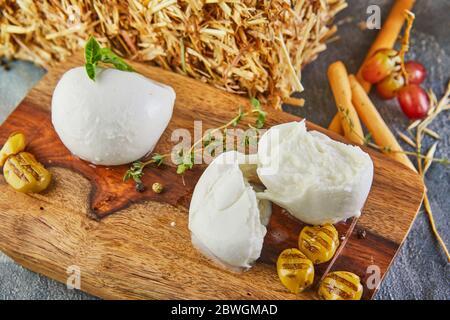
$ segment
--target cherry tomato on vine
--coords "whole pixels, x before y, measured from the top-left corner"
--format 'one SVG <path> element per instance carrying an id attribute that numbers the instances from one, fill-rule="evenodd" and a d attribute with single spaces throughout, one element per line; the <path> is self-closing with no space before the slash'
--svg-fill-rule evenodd
<path id="1" fill-rule="evenodd" d="M 391 74 L 396 68 L 400 64 L 401 60 L 399 56 L 397 51 L 393 49 L 380 49 L 370 58 L 364 64 L 362 70 L 362 75 L 365 80 L 370 83 L 374 84 L 379 82 Z"/>
<path id="2" fill-rule="evenodd" d="M 405 81 L 403 76 L 398 72 L 394 72 L 376 85 L 377 92 L 379 96 L 383 99 L 387 100 L 392 99 L 396 97 L 399 90 L 405 85 Z"/>
<path id="3" fill-rule="evenodd" d="M 425 80 L 427 73 L 426 69 L 425 68 L 421 63 L 414 61 L 409 61 L 405 63 L 405 68 L 408 75 L 408 82 L 412 84 L 419 84 L 419 85 Z"/>
<path id="4" fill-rule="evenodd" d="M 416 84 L 408 84 L 398 91 L 397 98 L 401 108 L 407 117 L 411 119 L 420 119 L 424 118 L 427 114 L 430 107 L 430 103 L 429 98 L 427 94 L 423 88 Z"/>

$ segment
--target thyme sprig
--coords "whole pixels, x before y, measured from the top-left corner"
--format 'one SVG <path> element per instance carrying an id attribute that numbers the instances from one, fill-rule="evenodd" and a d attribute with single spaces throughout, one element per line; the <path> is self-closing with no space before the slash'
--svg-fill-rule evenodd
<path id="1" fill-rule="evenodd" d="M 264 125 L 266 121 L 267 112 L 263 111 L 259 100 L 252 98 L 251 101 L 251 103 L 253 107 L 251 112 L 257 115 L 257 119 L 255 125 L 256 128 L 259 129 L 263 128 Z"/>
<path id="2" fill-rule="evenodd" d="M 144 169 L 147 165 L 154 164 L 158 167 L 162 165 L 163 164 L 166 157 L 171 155 L 169 154 L 162 155 L 158 153 L 154 153 L 156 154 L 153 154 L 150 160 L 144 162 L 140 161 L 133 162 L 130 167 L 126 172 L 123 178 L 123 181 L 128 181 L 126 180 L 132 179 L 137 183 L 142 183 L 141 177 L 142 178 L 144 174 Z"/>
<path id="3" fill-rule="evenodd" d="M 186 151 L 182 149 L 178 151 L 177 156 L 178 160 L 176 172 L 180 175 L 184 174 L 187 170 L 191 170 L 194 166 L 194 159 L 196 151 L 200 150 L 207 147 L 213 147 L 220 143 L 224 142 L 213 139 L 215 133 L 223 130 L 224 132 L 231 127 L 236 127 L 245 118 L 251 115 L 256 116 L 255 125 L 256 130 L 264 127 L 266 120 L 267 114 L 263 109 L 258 99 L 252 98 L 250 102 L 252 107 L 249 112 L 244 112 L 242 107 L 239 108 L 236 116 L 226 123 L 207 132 L 199 139 Z M 154 165 L 158 167 L 164 164 L 165 160 L 172 155 L 171 153 L 165 154 L 154 153 L 148 161 L 137 161 L 132 163 L 123 178 L 123 182 L 133 178 L 136 184 L 141 184 L 145 168 L 150 165 Z"/>

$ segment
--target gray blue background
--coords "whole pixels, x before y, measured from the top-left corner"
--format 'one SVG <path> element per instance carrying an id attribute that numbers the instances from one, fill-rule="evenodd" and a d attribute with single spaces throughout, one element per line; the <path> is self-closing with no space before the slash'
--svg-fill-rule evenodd
<path id="1" fill-rule="evenodd" d="M 362 31 L 358 25 L 367 19 L 366 9 L 369 4 L 379 5 L 385 18 L 393 1 L 365 1 L 349 0 L 349 7 L 336 18 L 340 26 L 339 33 L 340 39 L 330 44 L 328 50 L 320 56 L 318 60 L 304 69 L 303 81 L 306 91 L 301 96 L 307 100 L 304 108 L 285 107 L 286 111 L 294 113 L 320 125 L 327 126 L 336 112 L 336 108 L 326 78 L 327 65 L 338 59 L 345 62 L 350 72 L 356 72 L 377 32 L 369 30 Z M 421 210 L 405 242 L 375 297 L 377 299 L 450 299 L 450 269 L 445 256 L 441 250 L 432 234 L 426 214 Z M 412 36 L 412 48 L 408 58 L 421 61 L 428 69 L 429 75 L 425 85 L 434 89 L 437 95 L 441 95 L 450 76 L 450 0 L 418 0 L 414 10 L 417 17 Z M 29 271 L 16 264 L 7 257 L 0 253 L 0 299 L 92 299 L 95 298 L 79 291 L 66 289 L 65 285 Z M 29 89 L 45 74 L 44 70 L 28 62 L 16 61 L 10 63 L 10 72 L 0 68 L 0 122 L 2 122 L 26 94 Z M 450 246 L 450 168 L 434 164 L 427 174 L 426 180 L 437 225 L 444 241 Z M 394 101 L 384 102 L 374 98 L 381 114 L 394 132 L 398 130 L 403 131 L 408 125 L 408 121 Z M 439 132 L 442 137 L 435 157 L 450 158 L 450 112 L 446 111 L 430 128 Z M 429 147 L 432 140 L 428 139 L 425 144 L 425 150 Z"/>

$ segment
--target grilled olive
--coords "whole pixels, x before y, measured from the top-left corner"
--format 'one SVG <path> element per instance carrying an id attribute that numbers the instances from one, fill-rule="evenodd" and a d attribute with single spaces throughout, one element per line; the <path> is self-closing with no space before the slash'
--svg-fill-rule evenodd
<path id="1" fill-rule="evenodd" d="M 318 293 L 321 298 L 325 300 L 360 300 L 363 292 L 363 287 L 358 276 L 350 272 L 340 271 L 332 272 L 327 275 L 320 284 Z"/>
<path id="2" fill-rule="evenodd" d="M 278 275 L 283 285 L 293 293 L 298 294 L 313 284 L 314 276 L 314 268 L 313 264 L 302 252 L 297 249 L 286 249 L 279 255 L 277 262 L 277 269 Z"/>
<path id="3" fill-rule="evenodd" d="M 25 136 L 23 133 L 17 132 L 12 134 L 11 134 L 5 143 L 0 151 L 0 166 L 3 166 L 5 162 L 9 156 L 17 154 L 25 149 L 26 143 Z"/>
<path id="4" fill-rule="evenodd" d="M 27 152 L 20 152 L 19 154 L 8 157 L 3 167 L 3 171 L 5 179 L 9 185 L 10 185 L 16 190 L 24 193 L 33 192 L 37 193 L 46 189 L 51 181 L 51 173 L 45 169 L 43 165 L 38 162 L 33 155 Z"/>
<path id="5" fill-rule="evenodd" d="M 339 245 L 338 233 L 335 227 L 329 223 L 323 226 L 307 226 L 303 228 L 299 236 L 299 248 L 315 265 L 329 261 L 334 255 Z"/>

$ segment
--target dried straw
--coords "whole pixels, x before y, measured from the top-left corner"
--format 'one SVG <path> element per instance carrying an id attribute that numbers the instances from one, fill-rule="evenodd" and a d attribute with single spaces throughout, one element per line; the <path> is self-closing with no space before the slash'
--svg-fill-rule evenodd
<path id="1" fill-rule="evenodd" d="M 66 59 L 74 52 L 83 47 L 89 35 L 93 35 L 104 45 L 110 46 L 119 54 L 138 61 L 150 61 L 155 64 L 209 83 L 230 92 L 255 96 L 277 107 L 294 92 L 302 90 L 301 73 L 302 66 L 314 60 L 326 47 L 325 43 L 337 30 L 329 25 L 335 15 L 347 6 L 345 0 L 240 0 L 130 0 L 126 1 L 72 0 L 24 0 L 18 1 L 0 0 L 0 56 L 30 60 L 45 67 Z"/>

